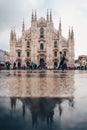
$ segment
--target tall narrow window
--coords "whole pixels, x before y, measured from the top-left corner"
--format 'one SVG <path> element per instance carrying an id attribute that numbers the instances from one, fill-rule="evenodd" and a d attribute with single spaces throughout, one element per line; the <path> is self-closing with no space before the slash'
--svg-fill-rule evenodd
<path id="1" fill-rule="evenodd" d="M 57 47 L 57 41 L 54 42 L 54 47 Z"/>
<path id="2" fill-rule="evenodd" d="M 57 52 L 55 50 L 54 55 L 56 58 L 57 56 Z"/>
<path id="3" fill-rule="evenodd" d="M 27 44 L 27 48 L 30 48 L 30 44 L 28 40 Z"/>
<path id="4" fill-rule="evenodd" d="M 40 44 L 40 50 L 43 50 L 44 49 L 44 45 L 42 44 Z"/>
<path id="5" fill-rule="evenodd" d="M 20 51 L 19 53 L 18 51 L 18 57 L 22 56 L 21 55 Z"/>
<path id="6" fill-rule="evenodd" d="M 43 38 L 44 36 L 44 29 L 42 27 L 40 30 L 40 38 Z"/>
<path id="7" fill-rule="evenodd" d="M 29 51 L 28 53 L 27 51 L 27 57 L 31 56 L 30 55 Z"/>

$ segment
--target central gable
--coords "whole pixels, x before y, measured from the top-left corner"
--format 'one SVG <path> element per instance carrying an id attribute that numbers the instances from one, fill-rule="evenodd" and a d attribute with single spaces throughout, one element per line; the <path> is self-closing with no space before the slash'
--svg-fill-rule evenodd
<path id="1" fill-rule="evenodd" d="M 37 25 L 39 27 L 46 27 L 47 25 L 45 18 L 42 17 L 38 20 Z"/>

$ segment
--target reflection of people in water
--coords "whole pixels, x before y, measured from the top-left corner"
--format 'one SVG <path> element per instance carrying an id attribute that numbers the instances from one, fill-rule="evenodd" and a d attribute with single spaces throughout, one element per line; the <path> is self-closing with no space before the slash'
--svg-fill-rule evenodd
<path id="1" fill-rule="evenodd" d="M 52 110 L 50 111 L 48 111 L 47 114 L 47 124 L 50 125 L 53 123 L 53 119 L 54 111 Z"/>
<path id="2" fill-rule="evenodd" d="M 12 111 L 14 111 L 16 107 L 16 98 L 14 97 L 9 98 L 11 99 L 11 107 Z"/>
<path id="3" fill-rule="evenodd" d="M 25 106 L 24 102 L 22 106 L 23 113 L 22 114 L 24 119 L 25 115 Z"/>
<path id="4" fill-rule="evenodd" d="M 70 105 L 73 109 L 74 107 L 74 102 L 73 98 L 75 97 L 70 97 L 69 100 L 69 107 Z"/>
<path id="5" fill-rule="evenodd" d="M 37 127 L 38 126 L 38 122 L 39 110 L 39 99 L 37 98 L 27 98 L 26 100 L 26 104 L 27 103 L 29 108 L 30 108 L 32 119 L 32 127 Z"/>
<path id="6" fill-rule="evenodd" d="M 62 114 L 62 105 L 61 107 L 62 100 L 60 98 L 58 101 L 58 106 L 59 112 L 60 118 Z"/>
<path id="7" fill-rule="evenodd" d="M 38 123 L 38 113 L 34 111 L 32 113 L 32 126 L 35 127 L 33 126 L 37 127 Z"/>

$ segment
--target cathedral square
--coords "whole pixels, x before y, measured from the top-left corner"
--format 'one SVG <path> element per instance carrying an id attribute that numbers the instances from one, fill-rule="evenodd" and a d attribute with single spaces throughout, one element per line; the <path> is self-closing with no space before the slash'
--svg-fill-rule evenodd
<path id="1" fill-rule="evenodd" d="M 0 130 L 87 130 L 87 0 L 0 0 Z"/>

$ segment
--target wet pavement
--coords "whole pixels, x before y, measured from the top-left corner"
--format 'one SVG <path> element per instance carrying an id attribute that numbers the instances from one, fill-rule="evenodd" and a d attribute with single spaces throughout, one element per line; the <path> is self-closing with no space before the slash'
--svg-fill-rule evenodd
<path id="1" fill-rule="evenodd" d="M 36 70 L 30 71 L 20 70 L 16 71 L 10 70 L 11 71 L 6 71 L 2 70 L 4 71 L 0 71 L 0 130 L 87 130 L 87 71 L 68 71 L 62 72 L 58 71 L 46 70 L 48 71 L 42 70 L 38 71 Z"/>

